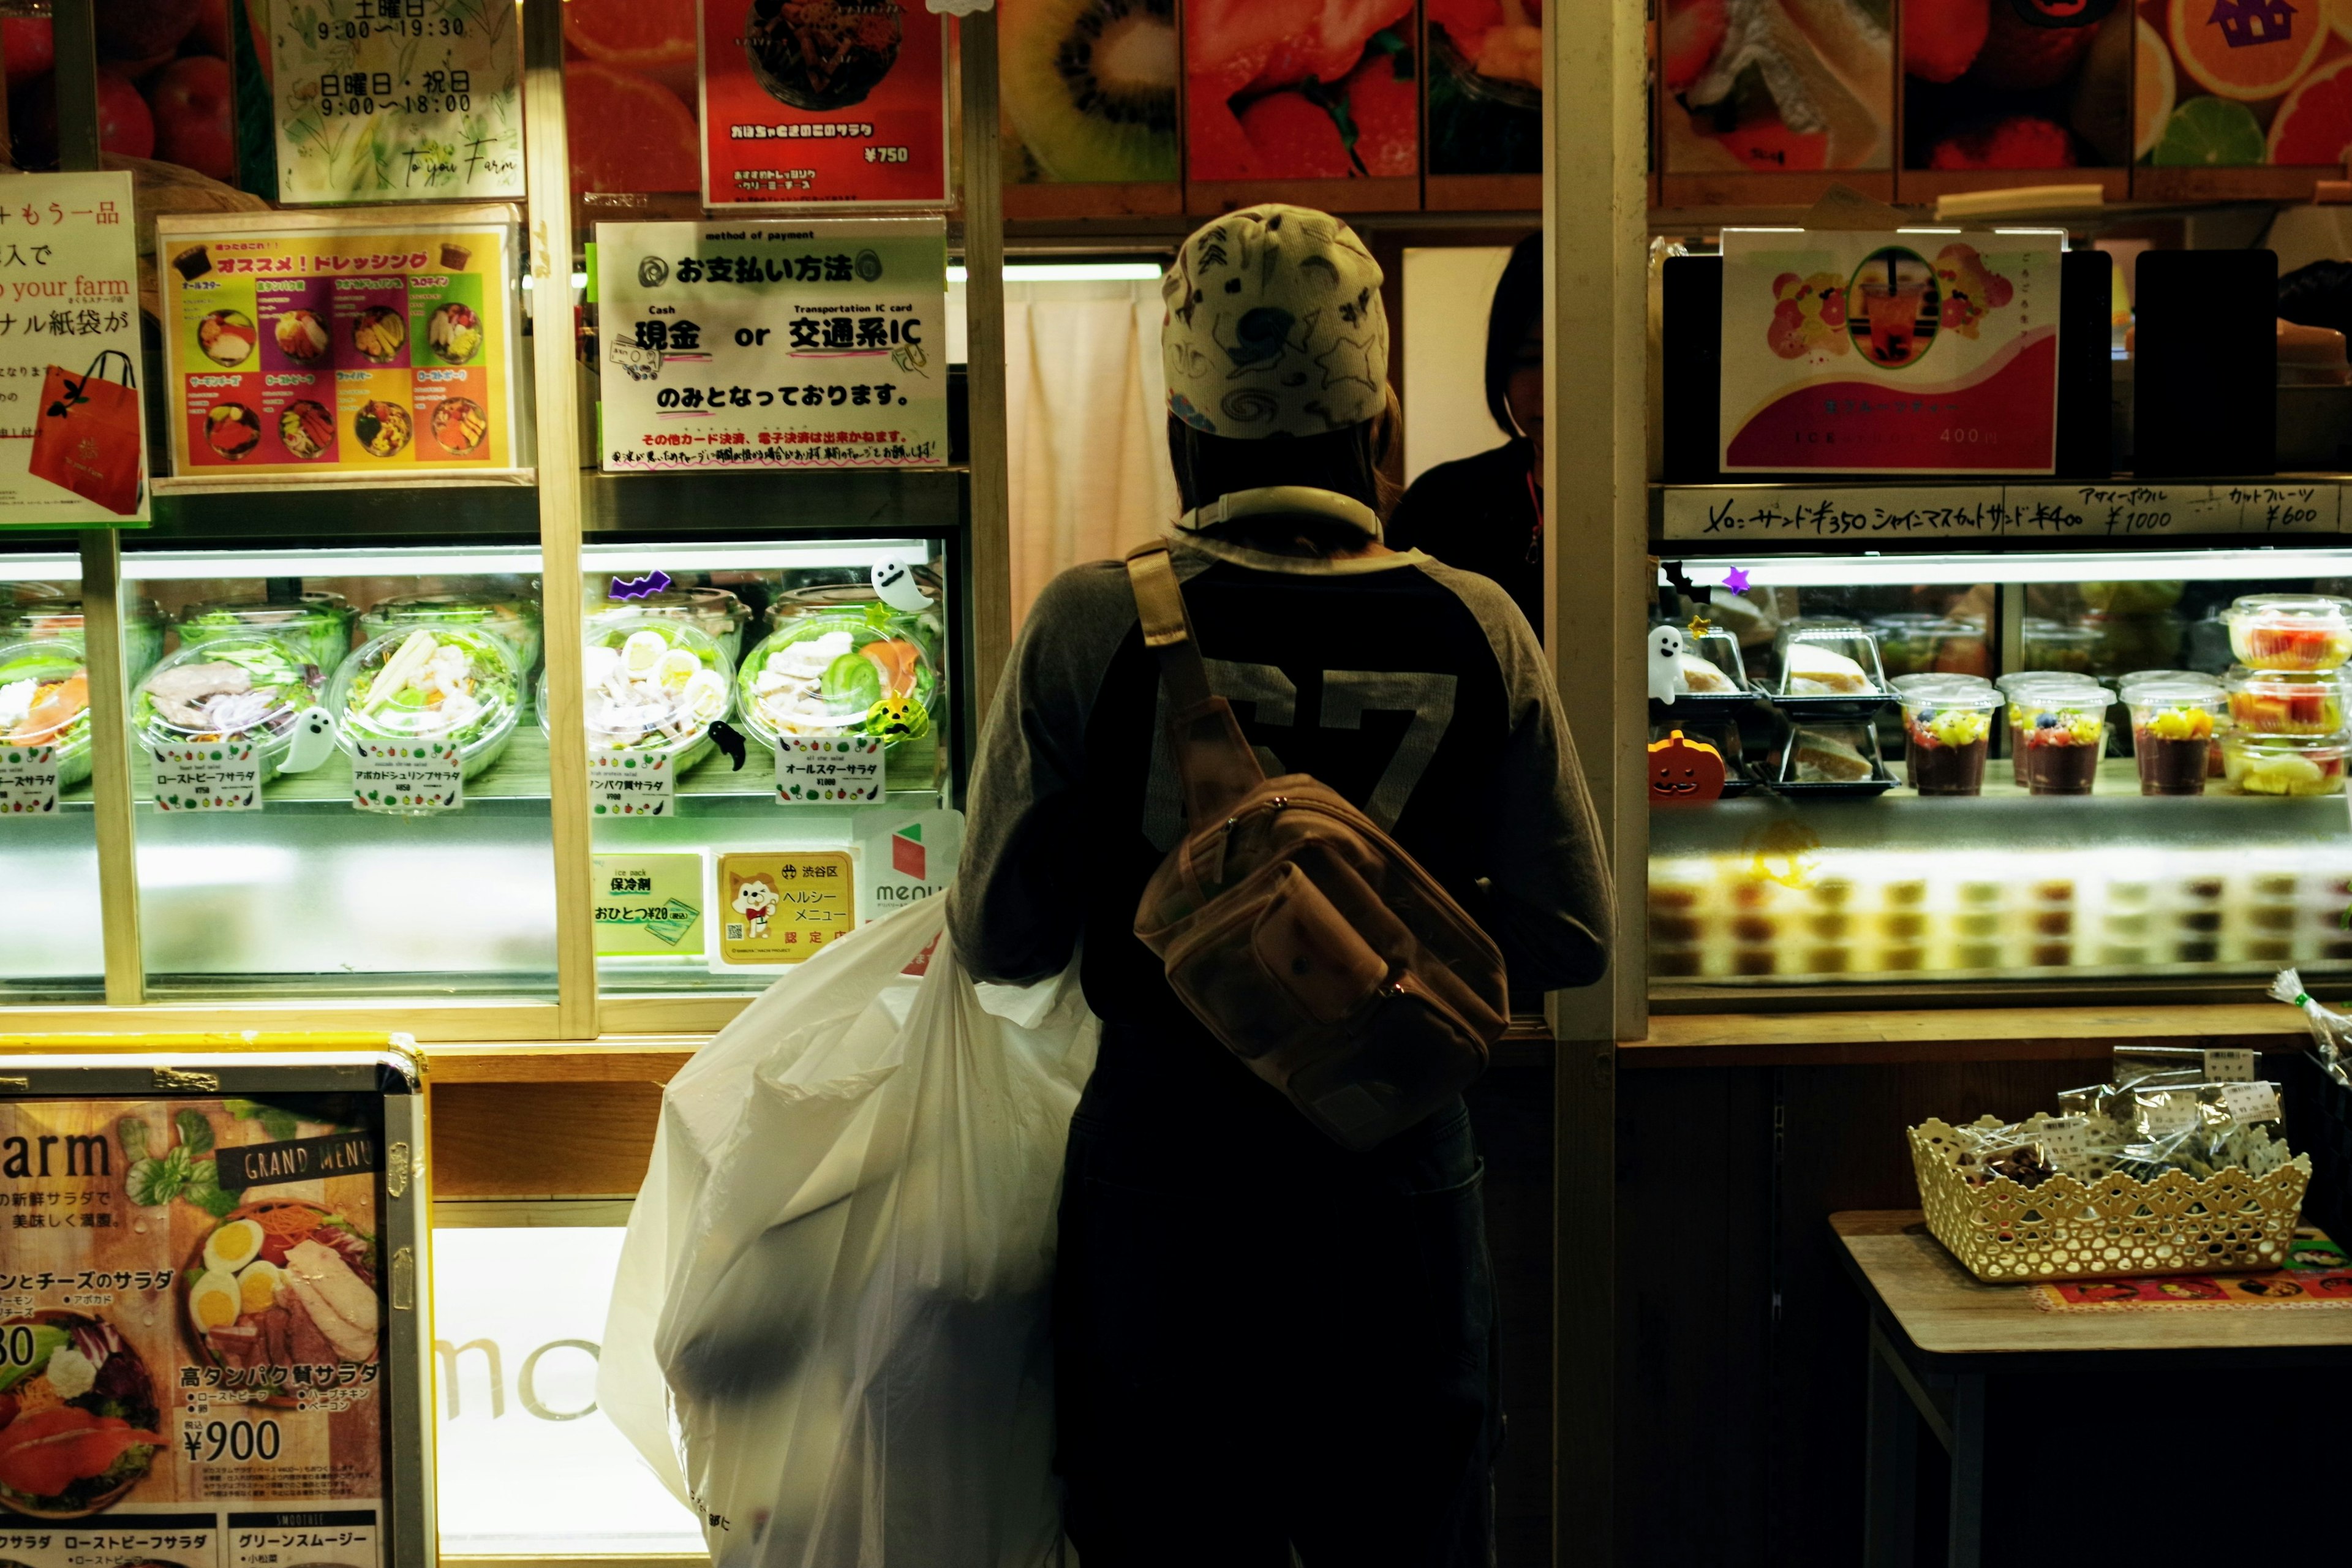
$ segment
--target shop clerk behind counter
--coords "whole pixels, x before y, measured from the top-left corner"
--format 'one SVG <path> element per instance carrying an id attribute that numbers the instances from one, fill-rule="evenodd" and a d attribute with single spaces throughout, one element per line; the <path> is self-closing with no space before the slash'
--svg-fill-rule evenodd
<path id="1" fill-rule="evenodd" d="M 1488 577 L 1506 589 L 1540 636 L 1543 626 L 1541 471 L 1544 433 L 1544 354 L 1540 237 L 1530 236 L 1513 248 L 1492 300 L 1485 358 L 1486 404 L 1507 441 L 1490 450 L 1429 468 L 1412 484 L 1387 525 L 1386 541 L 1394 550 L 1420 550 L 1447 564 Z"/>

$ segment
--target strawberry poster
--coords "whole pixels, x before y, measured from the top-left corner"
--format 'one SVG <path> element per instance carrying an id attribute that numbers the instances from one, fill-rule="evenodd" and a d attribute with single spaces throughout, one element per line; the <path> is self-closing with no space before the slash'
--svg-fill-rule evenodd
<path id="1" fill-rule="evenodd" d="M 948 201 L 946 22 L 918 0 L 699 0 L 699 67 L 703 200 L 711 208 L 787 207 L 813 204 L 887 206 L 944 206 Z"/>
<path id="2" fill-rule="evenodd" d="M 21 1100 L 0 1103 L 0 1198 L 10 1242 L 0 1258 L 0 1524 L 10 1561 L 33 1568 L 131 1563 L 184 1568 L 257 1568 L 298 1562 L 374 1568 L 387 1536 L 383 1336 L 387 1270 L 375 1196 L 383 1160 L 371 1097 L 309 1094 L 277 1099 Z"/>
<path id="3" fill-rule="evenodd" d="M 1420 86 L 1416 66 L 1417 19 L 1414 0 L 1189 0 L 1182 9 L 1188 176 L 1194 181 L 1413 178 L 1420 171 Z"/>
<path id="4" fill-rule="evenodd" d="M 1719 412 L 1722 468 L 1735 472 L 2046 474 L 2053 471 L 2061 232 L 1725 230 L 1723 236 L 1722 365 Z"/>

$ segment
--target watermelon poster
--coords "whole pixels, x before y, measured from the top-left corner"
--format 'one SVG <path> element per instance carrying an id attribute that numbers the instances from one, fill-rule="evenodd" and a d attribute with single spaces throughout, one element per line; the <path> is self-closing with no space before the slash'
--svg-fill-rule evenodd
<path id="1" fill-rule="evenodd" d="M 1790 229 L 1724 230 L 1720 410 L 1721 466 L 1726 472 L 2049 474 L 2054 468 L 2060 259 L 2066 237 L 2062 230 L 1808 231 Z"/>
<path id="2" fill-rule="evenodd" d="M 700 0 L 698 45 L 703 201 L 709 208 L 735 210 L 806 205 L 944 206 L 948 200 L 946 19 L 912 0 Z"/>

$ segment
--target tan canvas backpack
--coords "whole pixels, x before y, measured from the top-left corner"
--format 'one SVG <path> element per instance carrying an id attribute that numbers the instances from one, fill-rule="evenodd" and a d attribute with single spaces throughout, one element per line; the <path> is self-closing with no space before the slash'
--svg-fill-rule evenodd
<path id="1" fill-rule="evenodd" d="M 1508 1018 L 1504 962 L 1493 941 L 1407 852 L 1340 794 L 1304 773 L 1267 780 L 1225 700 L 1211 693 L 1166 542 L 1153 542 L 1127 557 L 1147 645 L 1157 652 L 1171 703 L 1170 731 L 1186 807 L 1185 835 L 1149 881 L 1136 913 L 1135 934 L 1161 959 L 1173 991 L 1221 1041 L 1334 1140 L 1352 1150 L 1366 1151 L 1423 1119 L 1478 1076 Z"/>

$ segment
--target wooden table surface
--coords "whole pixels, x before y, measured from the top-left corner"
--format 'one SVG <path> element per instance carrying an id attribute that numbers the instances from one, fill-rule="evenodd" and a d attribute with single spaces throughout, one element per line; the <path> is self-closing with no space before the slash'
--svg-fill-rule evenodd
<path id="1" fill-rule="evenodd" d="M 2292 1307 L 2234 1307 L 2048 1311 L 2038 1307 L 2032 1286 L 1989 1284 L 1975 1280 L 1929 1234 L 1921 1211 L 1847 1211 L 1830 1215 L 1830 1225 L 1853 1266 L 1918 1350 L 1936 1355 L 2042 1355 L 2084 1352 L 2170 1352 L 2287 1350 L 2352 1346 L 2352 1302 Z"/>

